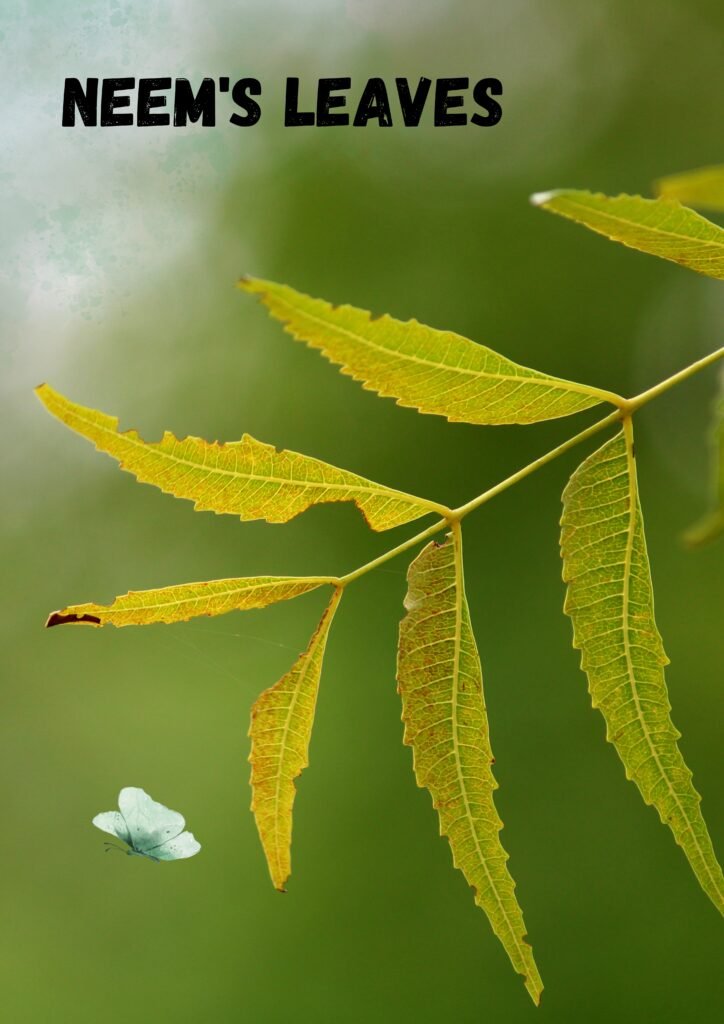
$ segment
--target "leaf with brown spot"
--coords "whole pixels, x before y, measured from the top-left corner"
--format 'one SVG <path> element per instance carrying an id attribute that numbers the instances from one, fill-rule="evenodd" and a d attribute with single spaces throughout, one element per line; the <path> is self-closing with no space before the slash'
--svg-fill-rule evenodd
<path id="1" fill-rule="evenodd" d="M 48 627 L 69 624 L 79 624 L 124 626 L 182 622 L 198 616 L 218 616 L 232 611 L 266 607 L 277 602 L 290 599 L 333 581 L 327 577 L 251 577 L 226 579 L 186 584 L 142 591 L 133 591 L 117 598 L 109 605 L 87 603 L 68 607 L 51 615 L 46 623 Z"/>

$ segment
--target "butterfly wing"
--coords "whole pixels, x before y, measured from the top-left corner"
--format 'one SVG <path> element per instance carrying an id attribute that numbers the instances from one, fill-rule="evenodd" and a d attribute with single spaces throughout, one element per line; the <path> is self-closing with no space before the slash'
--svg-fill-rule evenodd
<path id="1" fill-rule="evenodd" d="M 119 807 L 128 829 L 130 845 L 138 852 L 156 857 L 155 848 L 177 838 L 184 830 L 185 820 L 182 815 L 153 800 L 144 790 L 136 787 L 126 787 L 119 793 Z"/>
<path id="2" fill-rule="evenodd" d="M 149 851 L 149 855 L 157 859 L 166 861 L 189 858 L 199 852 L 201 845 L 195 838 L 191 832 L 185 831 L 173 839 L 169 839 L 153 850 Z"/>
<path id="3" fill-rule="evenodd" d="M 98 814 L 92 819 L 92 824 L 103 831 L 120 839 L 127 844 L 131 846 L 131 841 L 129 832 L 122 814 L 116 811 L 111 811 Z"/>

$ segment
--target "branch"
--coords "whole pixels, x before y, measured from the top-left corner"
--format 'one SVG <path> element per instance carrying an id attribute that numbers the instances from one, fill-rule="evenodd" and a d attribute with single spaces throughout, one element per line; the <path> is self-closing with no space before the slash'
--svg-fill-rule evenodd
<path id="1" fill-rule="evenodd" d="M 624 402 L 621 407 L 522 468 L 457 509 L 445 509 L 445 517 L 426 529 L 344 576 L 330 579 L 337 586 L 343 587 L 407 550 L 433 536 L 445 528 L 459 522 L 470 513 L 494 497 L 579 444 L 619 421 L 631 418 L 638 409 L 696 373 L 724 357 L 724 348 L 720 348 L 686 367 L 657 385 Z"/>

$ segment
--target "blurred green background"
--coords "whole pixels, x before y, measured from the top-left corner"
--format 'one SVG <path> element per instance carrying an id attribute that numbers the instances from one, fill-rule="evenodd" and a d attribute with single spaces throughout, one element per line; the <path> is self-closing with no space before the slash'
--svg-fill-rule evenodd
<path id="1" fill-rule="evenodd" d="M 3 521 L 2 908 L 0 988 L 8 1022 L 316 1022 L 720 1021 L 722 989 L 720 923 L 668 833 L 628 782 L 589 700 L 565 616 L 557 546 L 560 491 L 586 445 L 487 505 L 465 524 L 469 600 L 483 661 L 505 841 L 546 990 L 536 1012 L 439 837 L 428 794 L 415 787 L 395 689 L 396 632 L 405 590 L 404 557 L 351 588 L 337 616 L 328 648 L 309 767 L 298 786 L 290 894 L 272 891 L 248 806 L 247 711 L 256 695 L 286 671 L 314 628 L 325 598 L 318 593 L 260 612 L 143 630 L 42 630 L 46 613 L 69 602 L 108 599 L 127 590 L 230 575 L 342 573 L 410 534 L 371 535 L 352 506 L 323 506 L 282 527 L 212 516 L 141 485 L 47 416 L 31 391 L 42 380 L 155 439 L 164 430 L 228 440 L 251 434 L 450 504 L 465 501 L 594 419 L 597 413 L 531 428 L 477 428 L 419 415 L 364 391 L 311 351 L 294 343 L 234 281 L 244 271 L 283 281 L 312 294 L 459 331 L 533 367 L 629 394 L 649 386 L 720 344 L 724 298 L 719 284 L 607 242 L 527 204 L 529 192 L 560 186 L 647 192 L 654 177 L 721 159 L 723 9 L 720 3 L 410 2 L 217 3 L 13 3 L 2 14 L 5 96 L 2 168 Z M 637 438 L 642 494 L 674 715 L 714 839 L 723 848 L 718 698 L 722 549 L 686 553 L 678 537 L 707 503 L 705 432 L 715 373 L 694 378 L 640 413 Z M 284 129 L 279 125 L 284 76 L 420 77 L 501 77 L 505 115 L 496 129 Z M 262 80 L 264 115 L 257 128 L 61 130 L 62 78 L 89 75 L 255 76 Z M 113 806 L 122 785 L 139 785 L 184 814 L 204 848 L 195 860 L 166 866 L 105 855 L 91 816 Z"/>

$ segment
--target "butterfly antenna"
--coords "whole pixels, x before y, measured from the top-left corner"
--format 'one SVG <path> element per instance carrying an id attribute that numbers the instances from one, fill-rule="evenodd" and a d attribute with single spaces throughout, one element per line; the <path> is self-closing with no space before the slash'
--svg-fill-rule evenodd
<path id="1" fill-rule="evenodd" d="M 104 844 L 106 853 L 113 849 L 117 850 L 123 853 L 125 852 L 123 848 L 109 841 L 105 841 Z"/>

